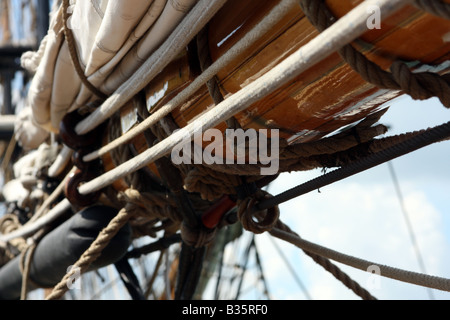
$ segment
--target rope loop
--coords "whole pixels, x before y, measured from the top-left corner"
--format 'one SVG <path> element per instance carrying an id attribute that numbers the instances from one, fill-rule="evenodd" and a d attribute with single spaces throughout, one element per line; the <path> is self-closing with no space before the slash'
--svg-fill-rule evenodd
<path id="1" fill-rule="evenodd" d="M 245 199 L 240 201 L 238 205 L 238 217 L 242 224 L 245 229 L 252 232 L 256 234 L 260 234 L 270 230 L 277 224 L 280 214 L 278 206 L 270 207 L 272 208 L 257 211 L 255 208 L 257 203 L 262 200 L 273 197 L 268 193 L 260 189 L 254 196 L 245 198 Z"/>

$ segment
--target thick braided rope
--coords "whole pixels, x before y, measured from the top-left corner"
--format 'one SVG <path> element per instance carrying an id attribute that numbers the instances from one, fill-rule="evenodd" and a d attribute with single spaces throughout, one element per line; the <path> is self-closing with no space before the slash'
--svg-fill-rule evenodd
<path id="1" fill-rule="evenodd" d="M 337 266 L 328 259 L 322 256 L 309 251 L 303 250 L 305 254 L 309 256 L 318 264 L 323 267 L 326 271 L 330 272 L 333 276 L 360 297 L 365 300 L 377 300 L 374 296 L 355 281 L 351 278 Z M 285 224 L 281 221 L 279 219 L 275 227 L 278 229 L 296 236 L 300 237 L 294 232 Z M 268 232 L 273 236 L 279 237 L 270 231 Z"/>
<path id="2" fill-rule="evenodd" d="M 415 0 L 414 5 L 421 9 L 430 13 L 437 16 L 450 20 L 450 4 L 446 3 L 441 0 Z"/>
<path id="3" fill-rule="evenodd" d="M 77 262 L 73 266 L 70 272 L 66 273 L 62 280 L 55 286 L 50 294 L 46 299 L 49 300 L 55 300 L 61 298 L 66 293 L 69 288 L 67 284 L 77 271 L 78 269 L 80 273 L 85 272 L 89 267 L 101 254 L 104 248 L 109 244 L 111 240 L 119 231 L 136 213 L 136 206 L 131 200 L 129 205 L 128 203 L 110 222 L 99 234 L 98 236 L 86 251 L 81 256 Z M 130 200 L 140 196 L 132 191 L 126 193 Z"/>
<path id="4" fill-rule="evenodd" d="M 438 97 L 445 107 L 450 108 L 450 75 L 441 75 L 430 72 L 413 73 L 403 62 L 397 61 L 392 64 L 390 72 L 384 70 L 376 64 L 371 61 L 364 55 L 350 44 L 343 47 L 338 51 L 342 57 L 364 80 L 381 88 L 395 90 L 401 90 L 410 95 L 413 99 L 422 100 L 434 97 Z M 337 20 L 328 8 L 324 0 L 300 0 L 300 4 L 305 14 L 312 24 L 321 32 L 322 32 L 336 22 Z M 427 8 L 431 10 L 431 3 L 436 1 L 419 1 L 423 4 L 427 3 Z M 447 5 L 442 7 L 449 7 Z"/>

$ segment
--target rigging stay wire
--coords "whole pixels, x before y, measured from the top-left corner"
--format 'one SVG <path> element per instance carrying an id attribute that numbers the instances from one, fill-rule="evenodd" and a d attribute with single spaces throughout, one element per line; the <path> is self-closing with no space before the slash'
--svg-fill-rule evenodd
<path id="1" fill-rule="evenodd" d="M 409 215 L 408 211 L 406 209 L 405 203 L 398 179 L 392 161 L 387 162 L 389 169 L 390 175 L 392 179 L 397 196 L 400 206 L 408 231 L 409 235 L 411 239 L 411 242 L 414 248 L 417 260 L 422 273 L 427 274 L 426 270 L 424 260 L 419 247 L 418 243 Z M 430 299 L 434 301 L 434 296 L 433 292 L 430 288 L 426 288 Z"/>
<path id="2" fill-rule="evenodd" d="M 294 269 L 284 253 L 278 245 L 272 236 L 268 236 L 271 242 L 275 248 L 277 252 L 283 260 L 294 279 L 302 291 L 305 296 L 307 300 L 312 300 L 312 298 L 308 290 L 303 282 Z"/>

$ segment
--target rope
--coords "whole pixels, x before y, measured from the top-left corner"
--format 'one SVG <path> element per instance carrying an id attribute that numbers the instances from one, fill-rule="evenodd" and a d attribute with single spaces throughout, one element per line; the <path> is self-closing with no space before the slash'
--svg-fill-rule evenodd
<path id="1" fill-rule="evenodd" d="M 409 0 L 384 0 L 380 1 L 370 0 L 365 1 L 311 41 L 268 72 L 195 120 L 169 137 L 138 155 L 130 160 L 94 179 L 82 185 L 79 189 L 81 194 L 88 194 L 98 190 L 125 176 L 170 153 L 175 146 L 187 138 L 191 138 L 201 128 L 209 128 L 217 125 L 243 110 L 253 103 L 263 98 L 268 94 L 307 69 L 310 65 L 320 61 L 366 31 L 367 7 L 376 3 L 385 14 L 392 13 L 407 3 Z"/>
<path id="2" fill-rule="evenodd" d="M 120 145 L 125 143 L 151 127 L 164 117 L 183 103 L 194 93 L 198 90 L 220 70 L 253 44 L 264 34 L 272 28 L 276 23 L 280 21 L 292 6 L 297 4 L 297 0 L 283 0 L 259 23 L 231 48 L 214 62 L 206 70 L 193 80 L 194 81 L 169 102 L 154 112 L 142 122 L 125 133 L 118 138 L 99 149 L 85 156 L 83 161 L 91 161 L 107 153 Z"/>
<path id="3" fill-rule="evenodd" d="M 63 15 L 64 33 L 65 37 L 69 50 L 69 51 L 74 68 L 83 84 L 94 94 L 102 100 L 106 100 L 107 96 L 89 82 L 81 65 L 78 56 L 76 46 L 76 41 L 71 30 L 68 26 L 69 12 L 70 0 L 63 0 L 62 4 L 63 6 Z"/>
<path id="4" fill-rule="evenodd" d="M 208 25 L 206 25 L 199 33 L 197 36 L 197 48 L 201 71 L 204 72 L 211 66 L 212 60 L 210 54 L 208 36 Z M 206 82 L 209 93 L 214 102 L 215 106 L 222 102 L 224 98 L 220 90 L 219 83 L 216 75 Z M 228 128 L 239 128 L 240 124 L 235 117 L 230 117 L 232 118 L 226 120 Z"/>
<path id="5" fill-rule="evenodd" d="M 37 212 L 33 215 L 25 225 L 29 225 L 40 218 L 41 217 L 48 211 L 51 204 L 55 202 L 63 191 L 67 181 L 68 181 L 72 172 L 75 172 L 75 168 L 72 168 L 56 188 L 45 200 L 39 208 Z"/>
<path id="6" fill-rule="evenodd" d="M 416 100 L 424 100 L 437 96 L 445 107 L 450 108 L 450 74 L 444 75 L 428 72 L 413 73 L 405 63 L 397 60 L 391 65 L 390 72 L 384 70 L 376 64 L 369 60 L 367 57 L 357 50 L 350 43 L 338 51 L 342 58 L 366 81 L 380 88 L 394 90 L 402 90 Z M 326 4 L 324 0 L 300 0 L 300 4 L 305 14 L 312 24 L 321 32 L 325 30 L 335 23 L 336 19 Z M 431 5 L 440 1 L 415 1 L 424 6 L 426 2 L 427 9 L 432 10 L 432 8 L 440 12 L 444 8 L 448 9 L 450 5 L 441 3 L 442 6 Z"/>
<path id="7" fill-rule="evenodd" d="M 415 6 L 421 9 L 437 16 L 440 17 L 450 20 L 450 4 L 445 2 L 441 0 L 415 0 L 414 3 Z"/>
<path id="8" fill-rule="evenodd" d="M 338 262 L 365 271 L 371 266 L 376 265 L 380 268 L 382 276 L 409 283 L 445 291 L 450 291 L 450 279 L 427 275 L 423 274 L 391 267 L 372 262 L 347 255 L 307 241 L 292 233 L 281 229 L 279 227 L 275 227 L 270 231 L 271 235 L 293 244 L 301 249 Z"/>
<path id="9" fill-rule="evenodd" d="M 130 200 L 127 204 L 110 222 L 99 234 L 90 246 L 75 263 L 72 268 L 54 288 L 46 299 L 49 300 L 55 300 L 61 298 L 66 293 L 69 288 L 67 284 L 77 271 L 84 273 L 89 267 L 101 254 L 104 248 L 108 245 L 111 240 L 118 232 L 136 213 L 138 209 L 135 204 L 136 199 L 140 195 L 130 190 L 124 194 Z"/>
<path id="10" fill-rule="evenodd" d="M 330 272 L 333 276 L 360 297 L 365 300 L 376 300 L 376 298 L 370 294 L 367 290 L 360 286 L 357 282 L 352 279 L 344 272 L 327 258 L 323 256 L 307 250 L 301 248 L 305 254 L 312 258 L 316 263 L 323 267 L 326 271 Z M 289 227 L 279 220 L 278 221 L 276 227 L 268 232 L 273 236 L 282 239 L 278 233 L 279 232 L 283 232 L 291 235 L 300 239 L 300 236 L 291 230 Z"/>
<path id="11" fill-rule="evenodd" d="M 23 252 L 27 245 L 25 238 L 19 237 L 7 243 L 7 242 L 0 241 L 0 267 L 4 265 L 15 257 L 16 253 L 15 251 L 19 252 Z M 21 227 L 18 217 L 14 214 L 4 214 L 0 219 L 0 233 L 5 234 L 11 233 L 17 230 Z"/>
<path id="12" fill-rule="evenodd" d="M 10 141 L 7 148 L 2 160 L 0 168 L 3 171 L 5 171 L 10 162 L 11 159 L 16 146 L 17 142 L 14 136 L 13 136 Z"/>
<path id="13" fill-rule="evenodd" d="M 341 168 L 318 177 L 312 180 L 284 192 L 272 198 L 262 201 L 255 206 L 259 209 L 266 209 L 299 196 L 350 176 L 381 164 L 434 143 L 442 141 L 450 137 L 450 122 L 427 130 L 419 134 L 413 135 L 408 139 L 391 147 L 387 148 L 351 163 Z"/>
<path id="14" fill-rule="evenodd" d="M 22 275 L 22 283 L 20 300 L 26 300 L 28 284 L 29 280 L 29 274 L 33 255 L 37 246 L 35 242 L 33 241 L 34 242 L 29 245 L 28 245 L 24 251 L 23 250 L 21 255 L 20 262 L 20 268 Z"/>

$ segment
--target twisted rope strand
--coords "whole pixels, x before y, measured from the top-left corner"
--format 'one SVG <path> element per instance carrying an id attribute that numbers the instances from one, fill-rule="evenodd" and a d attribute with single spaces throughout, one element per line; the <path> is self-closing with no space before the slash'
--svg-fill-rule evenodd
<path id="1" fill-rule="evenodd" d="M 55 300 L 60 298 L 67 292 L 69 288 L 67 284 L 77 271 L 78 269 L 80 273 L 85 272 L 89 267 L 101 254 L 104 248 L 108 245 L 111 240 L 118 232 L 129 220 L 134 214 L 133 205 L 127 206 L 121 210 L 99 234 L 98 236 L 86 251 L 81 256 L 73 266 L 70 272 L 66 273 L 62 280 L 55 286 L 50 294 L 46 299 L 49 300 Z"/>
<path id="2" fill-rule="evenodd" d="M 347 255 L 319 245 L 313 243 L 303 239 L 297 235 L 276 227 L 269 232 L 274 236 L 291 243 L 296 246 L 302 249 L 327 258 L 364 271 L 367 271 L 369 267 L 376 265 L 380 268 L 382 276 L 413 284 L 450 292 L 450 279 L 423 274 L 382 265 L 377 263 Z"/>
<path id="3" fill-rule="evenodd" d="M 450 108 L 450 75 L 441 75 L 430 72 L 413 73 L 402 61 L 395 61 L 392 65 L 389 72 L 384 70 L 379 66 L 370 60 L 363 54 L 357 50 L 349 43 L 338 51 L 341 56 L 350 66 L 354 70 L 366 81 L 380 88 L 394 90 L 402 90 L 416 100 L 423 100 L 437 96 L 445 107 Z M 300 0 L 300 4 L 305 14 L 312 24 L 321 32 L 327 29 L 337 21 L 328 7 L 324 0 Z M 448 13 L 450 5 L 437 1 L 415 1 L 428 11 L 433 11 L 440 14 Z"/>
<path id="4" fill-rule="evenodd" d="M 344 272 L 327 258 L 321 255 L 317 254 L 313 252 L 302 249 L 306 255 L 310 256 L 316 263 L 323 267 L 326 271 L 330 272 L 333 276 L 360 297 L 365 300 L 376 300 L 376 298 L 354 280 L 352 279 Z M 294 235 L 299 238 L 301 237 L 294 232 L 285 224 L 282 221 L 278 220 L 275 231 L 272 230 L 268 232 L 275 237 L 279 237 L 276 230 L 281 230 L 284 232 Z"/>

